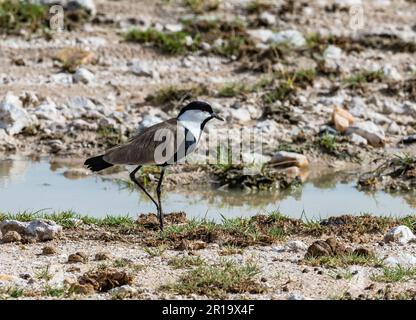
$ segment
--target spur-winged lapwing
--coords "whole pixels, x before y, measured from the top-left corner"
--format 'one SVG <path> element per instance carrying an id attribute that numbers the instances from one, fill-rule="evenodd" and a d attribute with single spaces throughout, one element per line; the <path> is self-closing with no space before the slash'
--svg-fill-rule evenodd
<path id="1" fill-rule="evenodd" d="M 162 181 L 164 176 L 165 168 L 169 165 L 177 163 L 185 158 L 188 154 L 194 150 L 199 140 L 204 127 L 208 121 L 214 118 L 219 120 L 224 121 L 221 117 L 216 114 L 208 103 L 200 101 L 194 101 L 182 108 L 177 117 L 157 124 L 147 128 L 133 137 L 126 143 L 112 148 L 104 154 L 87 159 L 84 164 L 91 170 L 95 172 L 105 169 L 114 165 L 138 165 L 130 174 L 130 178 L 152 201 L 156 206 L 160 224 L 160 229 L 163 230 L 163 215 L 161 201 L 160 197 Z M 161 169 L 160 177 L 156 188 L 157 202 L 154 199 L 137 179 L 135 175 L 143 165 L 158 165 Z"/>

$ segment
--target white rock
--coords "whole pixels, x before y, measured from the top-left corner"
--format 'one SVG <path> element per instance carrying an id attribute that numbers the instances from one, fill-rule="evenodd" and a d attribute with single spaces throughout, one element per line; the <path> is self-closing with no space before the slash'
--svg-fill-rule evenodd
<path id="1" fill-rule="evenodd" d="M 402 130 L 401 128 L 396 122 L 392 121 L 389 126 L 387 130 L 387 132 L 393 134 L 398 134 L 396 135 L 402 134 Z"/>
<path id="2" fill-rule="evenodd" d="M 66 120 L 65 119 L 60 113 L 57 109 L 57 108 L 54 102 L 50 101 L 46 101 L 43 103 L 35 109 L 35 114 L 38 119 L 49 120 L 57 122 L 63 122 Z"/>
<path id="3" fill-rule="evenodd" d="M 27 112 L 22 106 L 22 103 L 19 98 L 8 92 L 0 103 L 0 129 L 5 129 L 8 134 L 12 135 L 22 132 L 23 128 L 31 124 L 32 120 L 30 116 Z"/>
<path id="4" fill-rule="evenodd" d="M 193 41 L 192 37 L 188 35 L 188 36 L 185 37 L 185 45 L 189 47 L 193 45 Z"/>
<path id="5" fill-rule="evenodd" d="M 85 110 L 91 110 L 96 109 L 96 106 L 92 101 L 85 97 L 81 96 L 73 96 L 75 97 L 71 97 L 68 101 L 68 107 L 73 110 L 71 111 L 85 112 Z"/>
<path id="6" fill-rule="evenodd" d="M 129 285 L 122 285 L 124 286 L 116 287 L 114 288 L 109 291 L 110 294 L 130 295 L 136 294 L 138 291 L 137 289 Z"/>
<path id="7" fill-rule="evenodd" d="M 156 115 L 149 114 L 149 115 L 144 116 L 142 120 L 139 125 L 138 131 L 140 131 L 146 128 L 161 122 L 164 120 L 162 118 Z"/>
<path id="8" fill-rule="evenodd" d="M 136 60 L 138 59 L 132 61 L 132 64 L 130 69 L 132 73 L 138 76 L 152 76 L 150 69 L 147 63 Z"/>
<path id="9" fill-rule="evenodd" d="M 346 8 L 354 6 L 358 6 L 362 5 L 362 0 L 335 0 L 335 3 L 339 6 L 343 8 Z"/>
<path id="10" fill-rule="evenodd" d="M 295 47 L 301 47 L 305 45 L 306 44 L 306 40 L 300 32 L 296 30 L 285 30 L 273 34 L 273 35 L 269 41 L 275 43 L 287 43 Z"/>
<path id="11" fill-rule="evenodd" d="M 345 98 L 342 94 L 331 97 L 322 97 L 319 99 L 319 103 L 321 103 L 326 106 L 330 106 L 333 107 L 334 105 L 339 106 L 343 105 L 345 100 Z"/>
<path id="12" fill-rule="evenodd" d="M 166 24 L 165 27 L 166 30 L 170 32 L 179 32 L 183 30 L 183 25 L 181 24 Z"/>
<path id="13" fill-rule="evenodd" d="M 56 73 L 58 74 L 53 74 L 51 77 L 52 81 L 59 84 L 63 84 L 68 85 L 73 83 L 73 78 L 71 74 L 65 73 Z"/>
<path id="14" fill-rule="evenodd" d="M 30 222 L 22 222 L 14 220 L 4 220 L 0 225 L 0 230 L 3 235 L 10 231 L 15 231 L 21 235 L 25 239 L 33 239 L 39 241 L 43 241 L 52 240 L 60 236 L 62 232 L 62 227 L 55 222 L 50 220 L 34 220 Z"/>
<path id="15" fill-rule="evenodd" d="M 383 72 L 385 76 L 391 79 L 398 81 L 402 80 L 402 76 L 401 75 L 397 70 L 396 68 L 390 65 L 385 65 L 383 68 Z"/>
<path id="16" fill-rule="evenodd" d="M 268 42 L 269 40 L 273 38 L 274 33 L 272 30 L 266 29 L 255 29 L 253 30 L 249 30 L 247 31 L 250 36 L 255 40 L 257 40 L 264 43 Z"/>
<path id="17" fill-rule="evenodd" d="M 202 42 L 201 45 L 202 50 L 205 51 L 209 51 L 211 50 L 211 46 L 210 44 L 206 42 Z"/>
<path id="18" fill-rule="evenodd" d="M 285 245 L 286 250 L 291 251 L 297 252 L 302 251 L 304 251 L 308 249 L 308 247 L 304 242 L 297 240 L 291 240 L 293 241 L 288 241 Z"/>
<path id="19" fill-rule="evenodd" d="M 75 83 L 82 83 L 87 84 L 91 83 L 94 79 L 94 74 L 85 68 L 78 68 L 73 76 L 73 79 Z"/>
<path id="20" fill-rule="evenodd" d="M 62 227 L 55 222 L 50 220 L 35 220 L 30 222 L 29 222 L 26 228 L 26 234 L 31 237 L 35 238 L 41 241 L 53 240 L 61 235 L 62 231 Z"/>
<path id="21" fill-rule="evenodd" d="M 341 58 L 342 53 L 342 49 L 338 47 L 331 45 L 329 45 L 325 50 L 323 54 L 323 55 L 325 59 L 338 60 Z"/>
<path id="22" fill-rule="evenodd" d="M 71 125 L 77 130 L 81 130 L 81 131 L 85 130 L 90 131 L 94 131 L 98 129 L 98 125 L 95 123 L 90 123 L 82 119 L 77 119 L 73 121 L 72 121 Z"/>
<path id="23" fill-rule="evenodd" d="M 405 267 L 412 267 L 416 266 L 416 256 L 414 256 L 408 253 L 399 253 L 398 255 L 385 258 L 383 261 L 387 266 L 400 266 L 398 265 Z"/>
<path id="24" fill-rule="evenodd" d="M 353 97 L 351 101 L 349 111 L 353 116 L 358 117 L 365 117 L 367 113 L 367 106 L 364 100 L 360 97 L 356 96 L 357 97 Z"/>
<path id="25" fill-rule="evenodd" d="M 245 123 L 250 121 L 251 120 L 251 116 L 249 111 L 247 109 L 243 108 L 239 108 L 237 109 L 231 108 L 230 110 L 231 118 L 239 122 L 240 123 Z"/>
<path id="26" fill-rule="evenodd" d="M 403 245 L 407 244 L 409 242 L 416 242 L 416 237 L 408 227 L 403 225 L 398 226 L 394 227 L 388 231 L 384 237 L 384 241 L 387 242 L 395 242 L 400 244 Z"/>
<path id="27" fill-rule="evenodd" d="M 222 38 L 220 38 L 216 39 L 213 43 L 213 46 L 217 48 L 222 46 L 226 43 L 225 42 Z"/>
<path id="28" fill-rule="evenodd" d="M 354 133 L 353 132 L 350 136 L 350 141 L 355 144 L 358 145 L 367 145 L 367 140 L 359 135 Z"/>
<path id="29" fill-rule="evenodd" d="M 268 119 L 266 120 L 257 122 L 255 129 L 260 133 L 269 135 L 273 135 L 278 133 L 279 129 L 278 124 L 273 120 Z"/>
<path id="30" fill-rule="evenodd" d="M 351 126 L 347 129 L 347 134 L 355 133 L 359 135 L 367 140 L 369 144 L 376 147 L 384 145 L 385 139 L 385 135 L 384 131 L 371 121 L 367 121 L 365 122 L 358 122 Z"/>
<path id="31" fill-rule="evenodd" d="M 403 109 L 405 114 L 411 116 L 416 117 L 416 103 L 413 103 L 409 101 L 405 101 L 403 104 Z"/>
<path id="32" fill-rule="evenodd" d="M 387 114 L 391 114 L 393 113 L 397 114 L 401 114 L 405 113 L 405 110 L 403 106 L 398 104 L 396 101 L 389 100 L 385 100 L 383 103 L 382 107 L 383 109 L 383 113 Z"/>
<path id="33" fill-rule="evenodd" d="M 275 15 L 271 13 L 266 11 L 266 12 L 261 13 L 260 18 L 259 16 L 260 21 L 267 25 L 274 25 L 276 22 L 276 17 Z"/>

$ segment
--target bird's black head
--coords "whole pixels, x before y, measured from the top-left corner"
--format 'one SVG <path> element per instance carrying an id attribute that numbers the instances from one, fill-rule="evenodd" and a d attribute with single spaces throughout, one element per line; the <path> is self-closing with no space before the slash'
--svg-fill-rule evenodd
<path id="1" fill-rule="evenodd" d="M 214 112 L 210 104 L 206 102 L 202 101 L 193 101 L 181 109 L 177 119 L 182 120 L 196 122 L 200 122 L 202 127 L 211 119 L 215 118 L 219 120 L 224 121 L 221 117 Z"/>
<path id="2" fill-rule="evenodd" d="M 197 110 L 202 112 L 206 112 L 210 114 L 214 113 L 213 112 L 211 105 L 206 102 L 202 101 L 193 101 L 182 108 L 178 116 L 179 117 L 184 113 L 187 111 L 193 110 Z"/>

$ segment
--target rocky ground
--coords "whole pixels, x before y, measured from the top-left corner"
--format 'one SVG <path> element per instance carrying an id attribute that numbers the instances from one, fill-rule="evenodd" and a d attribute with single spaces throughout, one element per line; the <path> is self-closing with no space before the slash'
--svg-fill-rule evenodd
<path id="1" fill-rule="evenodd" d="M 326 162 L 338 167 L 346 162 L 368 162 L 386 153 L 409 152 L 413 154 L 415 103 L 415 37 L 413 13 L 415 4 L 411 1 L 367 1 L 357 8 L 360 1 L 322 1 L 312 2 L 278 1 L 271 4 L 266 1 L 126 1 L 87 1 L 87 19 L 79 18 L 78 24 L 65 20 L 68 30 L 61 32 L 31 30 L 23 24 L 18 27 L 2 26 L 0 58 L 0 95 L 3 100 L 0 106 L 0 125 L 1 149 L 5 152 L 56 154 L 66 156 L 75 154 L 88 155 L 124 140 L 139 129 L 176 115 L 179 106 L 189 100 L 198 98 L 208 100 L 228 120 L 223 126 L 231 130 L 253 130 L 266 135 L 264 154 L 272 155 L 278 150 L 294 151 L 305 155 L 313 162 Z M 358 23 L 353 25 L 355 8 L 362 9 L 363 17 L 357 15 Z"/>
<path id="2" fill-rule="evenodd" d="M 277 179 L 282 188 L 302 180 L 302 170 L 318 164 L 337 170 L 350 166 L 364 168 L 381 158 L 368 174 L 357 180 L 362 189 L 414 190 L 416 183 L 415 137 L 416 95 L 416 27 L 414 19 L 415 2 L 408 0 L 245 1 L 241 0 L 150 1 L 112 0 L 79 1 L 85 7 L 69 8 L 66 1 L 37 0 L 32 2 L 44 4 L 54 2 L 64 4 L 66 29 L 61 33 L 48 30 L 50 17 L 43 10 L 36 20 L 9 19 L 8 0 L 0 0 L 0 152 L 5 157 L 10 153 L 84 158 L 124 141 L 138 130 L 176 115 L 181 106 L 192 99 L 208 100 L 227 120 L 224 124 L 209 125 L 209 132 L 226 127 L 234 134 L 241 129 L 243 136 L 251 130 L 266 137 L 260 162 L 270 161 L 271 167 L 288 162 L 293 166 L 283 171 L 244 176 L 240 168 L 180 166 L 176 181 L 195 181 L 194 171 L 198 169 L 198 179 L 204 180 L 206 171 L 215 174 L 221 185 L 263 188 Z M 120 228 L 86 223 L 66 229 L 49 243 L 27 241 L 23 235 L 9 234 L 0 246 L 0 297 L 29 298 L 166 298 L 318 298 L 414 298 L 416 246 L 411 241 L 383 241 L 388 228 L 404 224 L 413 230 L 401 232 L 410 239 L 409 232 L 414 232 L 414 220 L 365 226 L 360 237 L 358 230 L 306 232 L 303 227 L 289 232 L 273 220 L 270 227 L 261 227 L 260 238 L 250 224 L 243 235 L 232 228 L 214 240 L 204 227 L 197 237 L 186 227 L 171 227 L 182 236 L 165 238 L 143 226 Z M 312 244 L 319 238 L 335 237 L 343 249 L 333 242 Z M 306 252 L 317 247 L 321 253 L 305 258 Z M 350 221 L 344 227 L 358 226 Z M 316 231 L 317 224 L 306 227 Z"/>
<path id="3" fill-rule="evenodd" d="M 205 298 L 248 299 L 415 299 L 416 269 L 416 237 L 404 223 L 414 227 L 414 216 L 398 220 L 365 216 L 331 218 L 320 223 L 307 224 L 278 215 L 260 216 L 245 220 L 235 219 L 224 221 L 222 225 L 210 225 L 201 221 L 187 221 L 183 214 L 168 215 L 168 226 L 162 235 L 157 229 L 157 220 L 155 216 L 142 216 L 136 221 L 88 221 L 76 218 L 54 217 L 64 228 L 53 222 L 34 220 L 29 224 L 11 220 L 4 220 L 0 224 L 0 229 L 3 234 L 0 255 L 0 298 L 37 299 L 198 299 Z"/>

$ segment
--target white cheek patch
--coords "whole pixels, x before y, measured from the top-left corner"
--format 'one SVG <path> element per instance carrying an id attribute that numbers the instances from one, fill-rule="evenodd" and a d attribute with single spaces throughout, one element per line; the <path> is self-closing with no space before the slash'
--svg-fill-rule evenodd
<path id="1" fill-rule="evenodd" d="M 181 122 L 180 123 L 188 129 L 196 139 L 198 143 L 201 133 L 201 126 L 204 121 L 211 116 L 208 112 L 204 112 L 199 110 L 190 110 L 185 112 L 177 119 Z"/>

